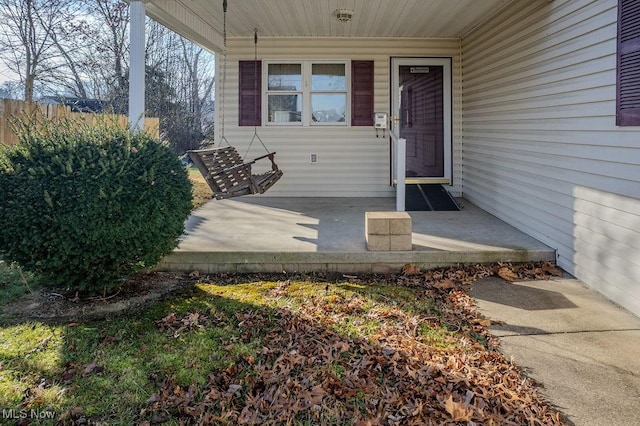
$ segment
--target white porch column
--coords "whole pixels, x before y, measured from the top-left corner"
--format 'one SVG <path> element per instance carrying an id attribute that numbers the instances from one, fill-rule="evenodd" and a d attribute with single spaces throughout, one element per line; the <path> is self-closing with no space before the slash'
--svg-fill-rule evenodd
<path id="1" fill-rule="evenodd" d="M 144 0 L 130 0 L 130 56 L 129 79 L 129 126 L 131 130 L 141 130 L 144 126 L 145 94 L 145 7 Z"/>
<path id="2" fill-rule="evenodd" d="M 401 212 L 405 212 L 406 186 L 405 180 L 406 178 L 406 138 L 400 138 L 397 140 L 396 163 L 396 177 L 397 181 L 396 192 L 396 211 Z"/>

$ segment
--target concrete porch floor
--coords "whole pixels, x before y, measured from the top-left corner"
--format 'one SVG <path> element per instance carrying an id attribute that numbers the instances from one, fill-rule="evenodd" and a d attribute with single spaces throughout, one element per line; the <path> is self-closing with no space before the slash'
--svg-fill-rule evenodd
<path id="1" fill-rule="evenodd" d="M 457 200 L 462 207 L 460 212 L 409 212 L 413 223 L 413 251 L 391 252 L 370 252 L 366 250 L 364 223 L 365 211 L 395 211 L 395 198 L 302 198 L 242 197 L 228 200 L 211 201 L 193 212 L 186 224 L 186 231 L 177 249 L 162 260 L 157 270 L 216 272 L 297 272 L 330 271 L 349 273 L 364 272 L 398 272 L 405 263 L 412 263 L 424 268 L 470 263 L 555 261 L 554 250 L 464 200 Z"/>

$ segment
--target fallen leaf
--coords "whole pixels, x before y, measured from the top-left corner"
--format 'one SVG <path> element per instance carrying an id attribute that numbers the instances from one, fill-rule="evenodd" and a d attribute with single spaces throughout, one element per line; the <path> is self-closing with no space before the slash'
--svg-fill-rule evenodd
<path id="1" fill-rule="evenodd" d="M 91 374 L 91 373 L 97 366 L 96 362 L 94 360 L 94 362 L 87 364 L 84 366 L 83 375 L 87 376 L 85 375 Z"/>
<path id="2" fill-rule="evenodd" d="M 76 370 L 77 364 L 75 363 L 68 363 L 61 375 L 61 381 L 64 383 L 71 383 L 75 377 L 75 376 L 77 372 L 77 368 Z"/>
<path id="3" fill-rule="evenodd" d="M 165 423 L 168 419 L 166 415 L 167 414 L 162 413 L 161 414 L 157 414 L 153 416 L 151 420 L 151 424 L 158 424 Z"/>
<path id="4" fill-rule="evenodd" d="M 155 325 L 173 337 L 177 329 L 185 333 L 196 327 L 237 325 L 238 335 L 220 340 L 217 347 L 226 347 L 227 351 L 213 350 L 212 359 L 229 358 L 230 363 L 213 369 L 197 384 L 178 383 L 175 377 L 149 379 L 150 385 L 157 386 L 139 418 L 153 424 L 164 421 L 180 424 L 294 424 L 303 417 L 311 424 L 322 424 L 322 419 L 335 419 L 335 423 L 352 423 L 364 426 L 418 424 L 528 424 L 563 425 L 559 414 L 538 394 L 533 380 L 523 377 L 515 365 L 497 350 L 499 341 L 480 327 L 497 323 L 480 315 L 475 301 L 469 294 L 470 285 L 482 278 L 497 275 L 500 268 L 513 279 L 538 279 L 543 274 L 541 263 L 524 265 L 498 264 L 439 268 L 422 272 L 411 264 L 400 274 L 385 277 L 361 275 L 357 279 L 359 284 L 402 286 L 409 288 L 418 303 L 432 304 L 437 315 L 417 315 L 403 297 L 396 297 L 392 288 L 387 288 L 382 298 L 371 298 L 366 291 L 350 296 L 348 290 L 322 282 L 313 296 L 302 303 L 274 309 L 274 315 L 263 315 L 259 310 L 239 309 L 230 314 L 210 313 L 211 319 L 197 312 L 184 315 L 169 314 Z M 457 345 L 439 348 L 423 343 L 422 326 L 449 330 L 451 339 L 461 338 L 462 350 Z M 257 279 L 263 282 L 278 282 L 278 287 L 263 294 L 272 301 L 294 296 L 288 283 L 260 274 Z M 238 349 L 256 338 L 254 352 L 248 353 Z M 215 282 L 235 282 L 235 276 L 212 276 Z M 344 325 L 354 329 L 354 335 L 335 332 Z M 83 364 L 69 364 L 66 369 L 82 371 Z M 371 320 L 379 324 L 372 330 L 367 329 Z M 476 334 L 480 334 L 487 343 L 478 343 Z"/>
<path id="5" fill-rule="evenodd" d="M 146 402 L 147 404 L 151 404 L 160 400 L 160 397 L 157 395 L 159 394 L 153 394 L 148 398 Z"/>
<path id="6" fill-rule="evenodd" d="M 470 421 L 474 411 L 464 404 L 453 400 L 453 396 L 449 395 L 445 400 L 445 407 L 446 411 L 450 414 L 453 421 Z"/>
<path id="7" fill-rule="evenodd" d="M 103 372 L 105 368 L 99 365 L 94 361 L 94 362 L 85 365 L 83 371 L 83 376 L 86 376 L 90 374 L 99 374 Z"/>
<path id="8" fill-rule="evenodd" d="M 502 267 L 497 271 L 498 276 L 507 281 L 511 282 L 515 281 L 518 277 L 516 273 L 509 267 L 505 266 Z"/>
<path id="9" fill-rule="evenodd" d="M 383 348 L 382 350 L 382 354 L 388 357 L 389 357 L 395 354 L 396 351 L 394 349 L 388 348 Z"/>
<path id="10" fill-rule="evenodd" d="M 403 266 L 402 270 L 402 274 L 406 275 L 407 276 L 411 276 L 420 275 L 421 271 L 419 267 L 415 265 L 409 264 L 408 263 Z"/>
<path id="11" fill-rule="evenodd" d="M 101 343 L 102 344 L 108 344 L 112 343 L 116 341 L 115 337 L 111 336 L 106 336 Z"/>
<path id="12" fill-rule="evenodd" d="M 456 287 L 456 285 L 452 280 L 448 279 L 443 279 L 445 280 L 439 281 L 434 283 L 433 286 L 437 288 L 446 290 L 447 289 L 451 289 Z"/>
<path id="13" fill-rule="evenodd" d="M 561 277 L 563 276 L 563 270 L 555 265 L 554 265 L 549 262 L 544 262 L 542 265 L 542 270 L 547 273 L 554 276 Z"/>
<path id="14" fill-rule="evenodd" d="M 243 387 L 241 385 L 233 384 L 232 385 L 231 384 L 227 390 L 227 393 L 231 393 L 231 394 L 235 393 Z"/>
<path id="15" fill-rule="evenodd" d="M 486 327 L 490 326 L 492 323 L 493 322 L 489 319 L 483 318 L 477 318 L 472 321 L 474 325 L 475 324 L 477 324 Z"/>
<path id="16" fill-rule="evenodd" d="M 339 351 L 341 354 L 350 350 L 350 345 L 346 342 L 340 342 L 338 345 Z"/>

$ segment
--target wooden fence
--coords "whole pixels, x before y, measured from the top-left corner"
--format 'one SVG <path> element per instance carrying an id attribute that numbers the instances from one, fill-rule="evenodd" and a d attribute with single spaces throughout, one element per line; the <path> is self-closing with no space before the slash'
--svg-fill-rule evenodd
<path id="1" fill-rule="evenodd" d="M 128 127 L 128 117 L 124 115 L 84 113 L 76 112 L 72 112 L 70 106 L 48 104 L 30 103 L 18 100 L 0 99 L 0 143 L 10 144 L 14 144 L 18 142 L 17 137 L 13 131 L 11 125 L 11 118 L 28 115 L 47 119 L 66 118 L 83 120 L 89 124 L 93 124 L 99 119 L 111 120 L 124 127 Z M 144 118 L 144 128 L 147 133 L 157 138 L 159 137 L 159 118 Z"/>

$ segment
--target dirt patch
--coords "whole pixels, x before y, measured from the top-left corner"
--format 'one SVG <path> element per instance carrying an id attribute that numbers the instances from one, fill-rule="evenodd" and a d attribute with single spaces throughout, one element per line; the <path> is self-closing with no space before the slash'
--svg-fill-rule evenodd
<path id="1" fill-rule="evenodd" d="M 308 279 L 307 275 L 293 274 L 229 274 L 225 273 L 208 275 L 202 275 L 195 270 L 191 274 L 153 271 L 137 274 L 125 282 L 122 287 L 110 294 L 94 297 L 71 294 L 64 290 L 40 289 L 25 294 L 15 301 L 0 307 L 0 319 L 11 322 L 18 321 L 38 321 L 55 324 L 101 320 L 131 312 L 138 311 L 170 297 L 178 290 L 191 286 L 198 282 L 213 282 L 229 284 L 255 280 L 278 281 L 282 279 Z M 342 278 L 343 274 L 317 274 L 317 279 L 332 281 L 336 281 Z"/>
<path id="2" fill-rule="evenodd" d="M 182 274 L 156 272 L 140 273 L 129 280 L 120 288 L 110 295 L 95 297 L 85 297 L 65 294 L 64 291 L 57 291 L 49 289 L 41 289 L 26 294 L 19 299 L 1 308 L 4 314 L 15 320 L 26 321 L 43 321 L 51 323 L 61 323 L 77 321 L 100 320 L 147 307 L 163 299 L 175 291 L 193 284 L 193 280 Z"/>

